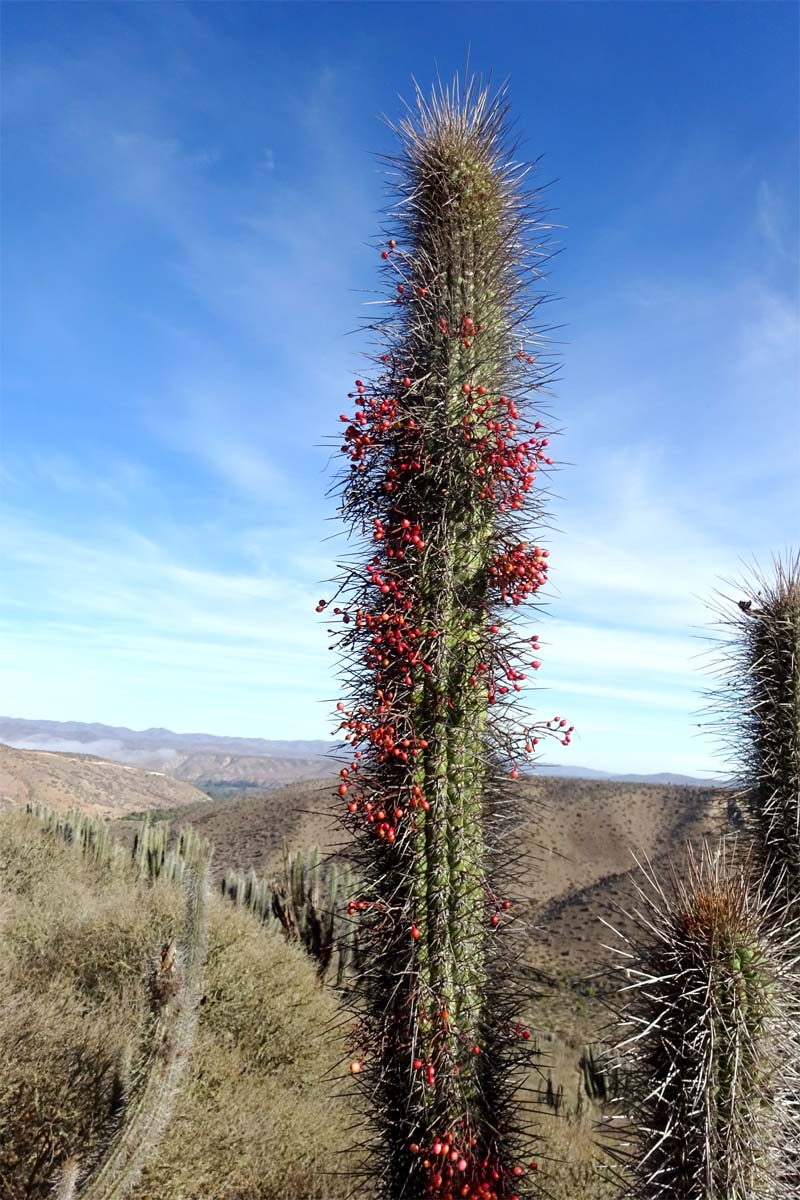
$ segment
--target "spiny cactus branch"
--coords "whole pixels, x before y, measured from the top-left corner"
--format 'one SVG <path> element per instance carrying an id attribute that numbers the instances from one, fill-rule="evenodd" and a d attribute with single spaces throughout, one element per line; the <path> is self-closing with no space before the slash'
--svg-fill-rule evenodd
<path id="1" fill-rule="evenodd" d="M 775 560 L 771 576 L 753 567 L 744 581 L 727 585 L 734 590 L 732 597 L 718 594 L 714 606 L 724 640 L 715 645 L 715 667 L 720 686 L 708 694 L 719 737 L 739 785 L 738 800 L 769 891 L 777 892 L 780 878 L 779 902 L 800 898 L 800 553 Z"/>
<path id="2" fill-rule="evenodd" d="M 122 1200 L 130 1194 L 147 1162 L 159 1144 L 172 1112 L 194 1038 L 202 987 L 208 935 L 208 903 L 210 855 L 204 846 L 195 845 L 186 888 L 186 914 L 180 938 L 163 946 L 151 978 L 151 999 L 154 1021 L 151 1049 L 140 1082 L 123 1110 L 121 1121 L 102 1159 L 79 1186 L 79 1200 Z"/>
<path id="3" fill-rule="evenodd" d="M 639 907 L 625 915 L 629 926 L 621 946 L 620 1037 L 617 1049 L 629 1065 L 627 1111 L 610 1124 L 620 1126 L 615 1154 L 633 1180 L 626 1194 L 634 1200 L 787 1200 L 800 1194 L 785 1174 L 792 1148 L 800 1138 L 796 1097 L 798 1062 L 796 986 L 800 925 L 787 915 L 778 929 L 770 912 L 768 896 L 752 882 L 748 866 L 731 846 L 705 849 L 699 858 L 689 853 L 687 874 L 663 886 L 649 867 L 643 868 L 644 884 L 638 885 Z"/>

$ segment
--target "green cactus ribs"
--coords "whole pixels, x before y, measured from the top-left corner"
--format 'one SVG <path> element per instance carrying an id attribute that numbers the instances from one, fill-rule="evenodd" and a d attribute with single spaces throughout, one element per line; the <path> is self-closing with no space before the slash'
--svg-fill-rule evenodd
<path id="1" fill-rule="evenodd" d="M 356 379 L 342 442 L 341 513 L 360 545 L 360 557 L 343 565 L 337 593 L 316 606 L 338 620 L 331 633 L 346 670 L 349 697 L 339 702 L 339 732 L 350 750 L 341 767 L 342 820 L 354 840 L 364 892 L 348 908 L 362 946 L 352 1066 L 374 1111 L 371 1177 L 385 1197 L 502 1200 L 529 1192 L 538 1167 L 517 1136 L 510 1103 L 527 1040 L 513 1014 L 517 1003 L 503 934 L 513 921 L 513 905 L 495 884 L 515 803 L 508 784 L 545 735 L 568 745 L 572 731 L 565 718 L 533 723 L 521 702 L 525 683 L 540 666 L 538 636 L 520 635 L 520 610 L 547 582 L 549 551 L 531 536 L 531 522 L 544 518 L 539 477 L 553 465 L 547 435 L 530 399 L 553 378 L 545 329 L 528 325 L 541 298 L 527 287 L 546 259 L 542 214 L 522 184 L 527 168 L 514 162 L 505 146 L 506 101 L 471 81 L 462 96 L 457 83 L 427 99 L 418 92 L 416 111 L 395 128 L 402 150 L 389 163 L 397 189 L 392 235 L 378 248 L 388 292 L 386 314 L 369 327 L 381 344 L 371 379 Z"/>

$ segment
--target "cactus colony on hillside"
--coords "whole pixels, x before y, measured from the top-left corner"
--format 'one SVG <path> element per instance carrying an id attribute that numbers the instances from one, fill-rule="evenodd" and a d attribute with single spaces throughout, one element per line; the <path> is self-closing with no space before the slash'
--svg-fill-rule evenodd
<path id="1" fill-rule="evenodd" d="M 248 908 L 269 926 L 280 928 L 287 940 L 299 942 L 315 961 L 318 976 L 322 979 L 335 967 L 334 986 L 338 988 L 345 986 L 349 973 L 359 956 L 357 926 L 345 917 L 346 897 L 353 896 L 356 880 L 349 868 L 320 862 L 320 849 L 315 847 L 304 852 L 284 853 L 283 878 L 279 883 L 258 878 L 253 870 L 247 873 L 227 871 L 221 881 L 222 892 L 236 904 Z"/>
<path id="2" fill-rule="evenodd" d="M 521 637 L 513 619 L 547 579 L 548 550 L 530 541 L 529 517 L 542 517 L 537 475 L 551 460 L 541 423 L 530 410 L 530 397 L 551 375 L 528 321 L 537 301 L 526 290 L 545 258 L 539 214 L 521 188 L 525 172 L 505 150 L 505 100 L 470 84 L 461 98 L 457 84 L 427 99 L 417 93 L 417 111 L 399 124 L 400 155 L 392 160 L 398 200 L 381 254 L 389 294 L 386 316 L 369 326 L 380 341 L 372 379 L 356 381 L 344 429 L 341 513 L 355 536 L 367 539 L 362 559 L 343 565 L 333 631 L 347 668 L 347 702 L 338 703 L 350 761 L 341 769 L 344 822 L 356 840 L 366 890 L 350 907 L 368 951 L 360 977 L 360 1054 L 353 1062 L 373 1111 L 369 1180 L 385 1197 L 509 1198 L 530 1187 L 537 1163 L 523 1163 L 510 1103 L 516 1065 L 524 1057 L 509 970 L 496 969 L 497 935 L 509 921 L 511 903 L 492 886 L 502 835 L 513 830 L 514 814 L 505 786 L 546 730 L 568 743 L 570 730 L 562 717 L 535 729 L 514 703 L 529 672 L 537 670 L 537 637 Z"/>
<path id="3" fill-rule="evenodd" d="M 356 880 L 350 869 L 320 862 L 320 850 L 316 848 L 284 854 L 283 880 L 271 881 L 258 877 L 253 870 L 245 873 L 227 868 L 221 879 L 221 893 L 234 904 L 248 909 L 270 928 L 281 930 L 288 941 L 298 941 L 314 960 L 321 980 L 333 974 L 335 988 L 349 986 L 352 970 L 360 955 L 356 925 L 346 919 L 347 900 L 353 893 Z M 147 815 L 139 823 L 129 856 L 110 832 L 107 822 L 77 811 L 56 812 L 38 804 L 27 803 L 27 811 L 38 818 L 44 829 L 79 847 L 92 860 L 105 867 L 130 860 L 142 878 L 151 881 L 162 877 L 176 883 L 183 882 L 189 865 L 207 845 L 191 825 L 182 826 L 173 842 L 169 822 L 153 823 Z"/>

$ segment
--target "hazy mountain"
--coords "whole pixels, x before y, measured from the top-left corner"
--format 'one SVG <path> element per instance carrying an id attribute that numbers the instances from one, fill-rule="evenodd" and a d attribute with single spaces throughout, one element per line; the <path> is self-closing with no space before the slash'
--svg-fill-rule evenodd
<path id="1" fill-rule="evenodd" d="M 682 786 L 719 787 L 731 787 L 730 781 L 716 777 L 698 777 L 668 772 L 645 774 L 605 772 L 578 766 L 543 763 L 538 763 L 532 773 L 552 777 L 605 780 L 621 782 Z"/>
<path id="2" fill-rule="evenodd" d="M 336 768 L 324 755 L 331 748 L 324 741 L 306 740 L 291 741 L 216 736 L 202 733 L 177 733 L 160 727 L 139 731 L 93 723 L 43 721 L 0 717 L 0 741 L 16 748 L 54 752 L 88 754 L 128 765 L 156 771 L 202 786 L 256 786 L 262 788 L 276 787 L 296 780 L 319 778 L 334 775 Z"/>
<path id="3" fill-rule="evenodd" d="M 0 741 L 14 748 L 85 754 L 164 773 L 200 786 L 269 788 L 300 780 L 322 778 L 335 774 L 336 766 L 326 755 L 334 743 L 320 740 L 274 740 L 258 738 L 228 737 L 202 733 L 179 733 L 163 728 L 154 728 L 138 731 L 96 723 L 62 722 L 0 717 Z M 666 773 L 648 775 L 605 772 L 573 765 L 543 763 L 536 766 L 535 773 L 549 776 L 630 782 L 698 786 L 724 786 L 723 781 Z"/>

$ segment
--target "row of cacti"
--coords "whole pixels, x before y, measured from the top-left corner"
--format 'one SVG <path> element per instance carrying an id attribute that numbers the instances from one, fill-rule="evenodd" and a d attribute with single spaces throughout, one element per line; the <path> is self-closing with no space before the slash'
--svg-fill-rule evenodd
<path id="1" fill-rule="evenodd" d="M 90 860 L 102 867 L 111 867 L 126 860 L 126 852 L 119 842 L 111 835 L 107 822 L 76 810 L 57 812 L 37 802 L 29 801 L 26 805 L 27 813 L 36 817 L 44 830 L 79 848 Z"/>
<path id="2" fill-rule="evenodd" d="M 349 868 L 321 862 L 319 848 L 315 848 L 284 854 L 283 879 L 274 882 L 259 877 L 253 872 L 225 871 L 220 882 L 221 893 L 238 906 L 247 908 L 269 927 L 282 931 L 287 940 L 299 942 L 314 961 L 320 979 L 329 978 L 336 988 L 348 987 L 359 959 L 358 928 L 350 902 L 356 891 L 356 878 Z M 152 880 L 162 877 L 180 884 L 203 839 L 190 824 L 180 828 L 173 843 L 168 822 L 154 823 L 145 816 L 137 827 L 129 858 L 141 877 Z M 62 814 L 30 801 L 26 810 L 37 817 L 44 829 L 81 848 L 86 855 L 103 867 L 122 862 L 128 857 L 124 848 L 111 834 L 107 822 L 74 810 Z"/>
<path id="3" fill-rule="evenodd" d="M 148 817 L 143 818 L 136 831 L 130 852 L 112 835 L 107 821 L 74 809 L 66 812 L 54 811 L 37 802 L 27 802 L 26 811 L 37 818 L 44 830 L 79 848 L 92 861 L 103 867 L 110 867 L 127 862 L 132 863 L 140 877 L 153 881 L 161 876 L 175 883 L 182 882 L 188 866 L 205 847 L 206 843 L 191 826 L 185 826 L 179 831 L 173 846 L 169 848 L 170 828 L 166 822 L 153 823 Z"/>
<path id="4" fill-rule="evenodd" d="M 352 972 L 360 961 L 358 930 L 350 900 L 356 893 L 356 878 L 349 868 L 321 862 L 319 847 L 304 851 L 284 852 L 283 880 L 270 882 L 251 872 L 228 871 L 221 878 L 221 891 L 233 902 L 254 912 L 266 924 L 281 929 L 287 940 L 299 942 L 314 960 L 319 978 L 330 976 L 338 989 L 346 986 Z"/>

